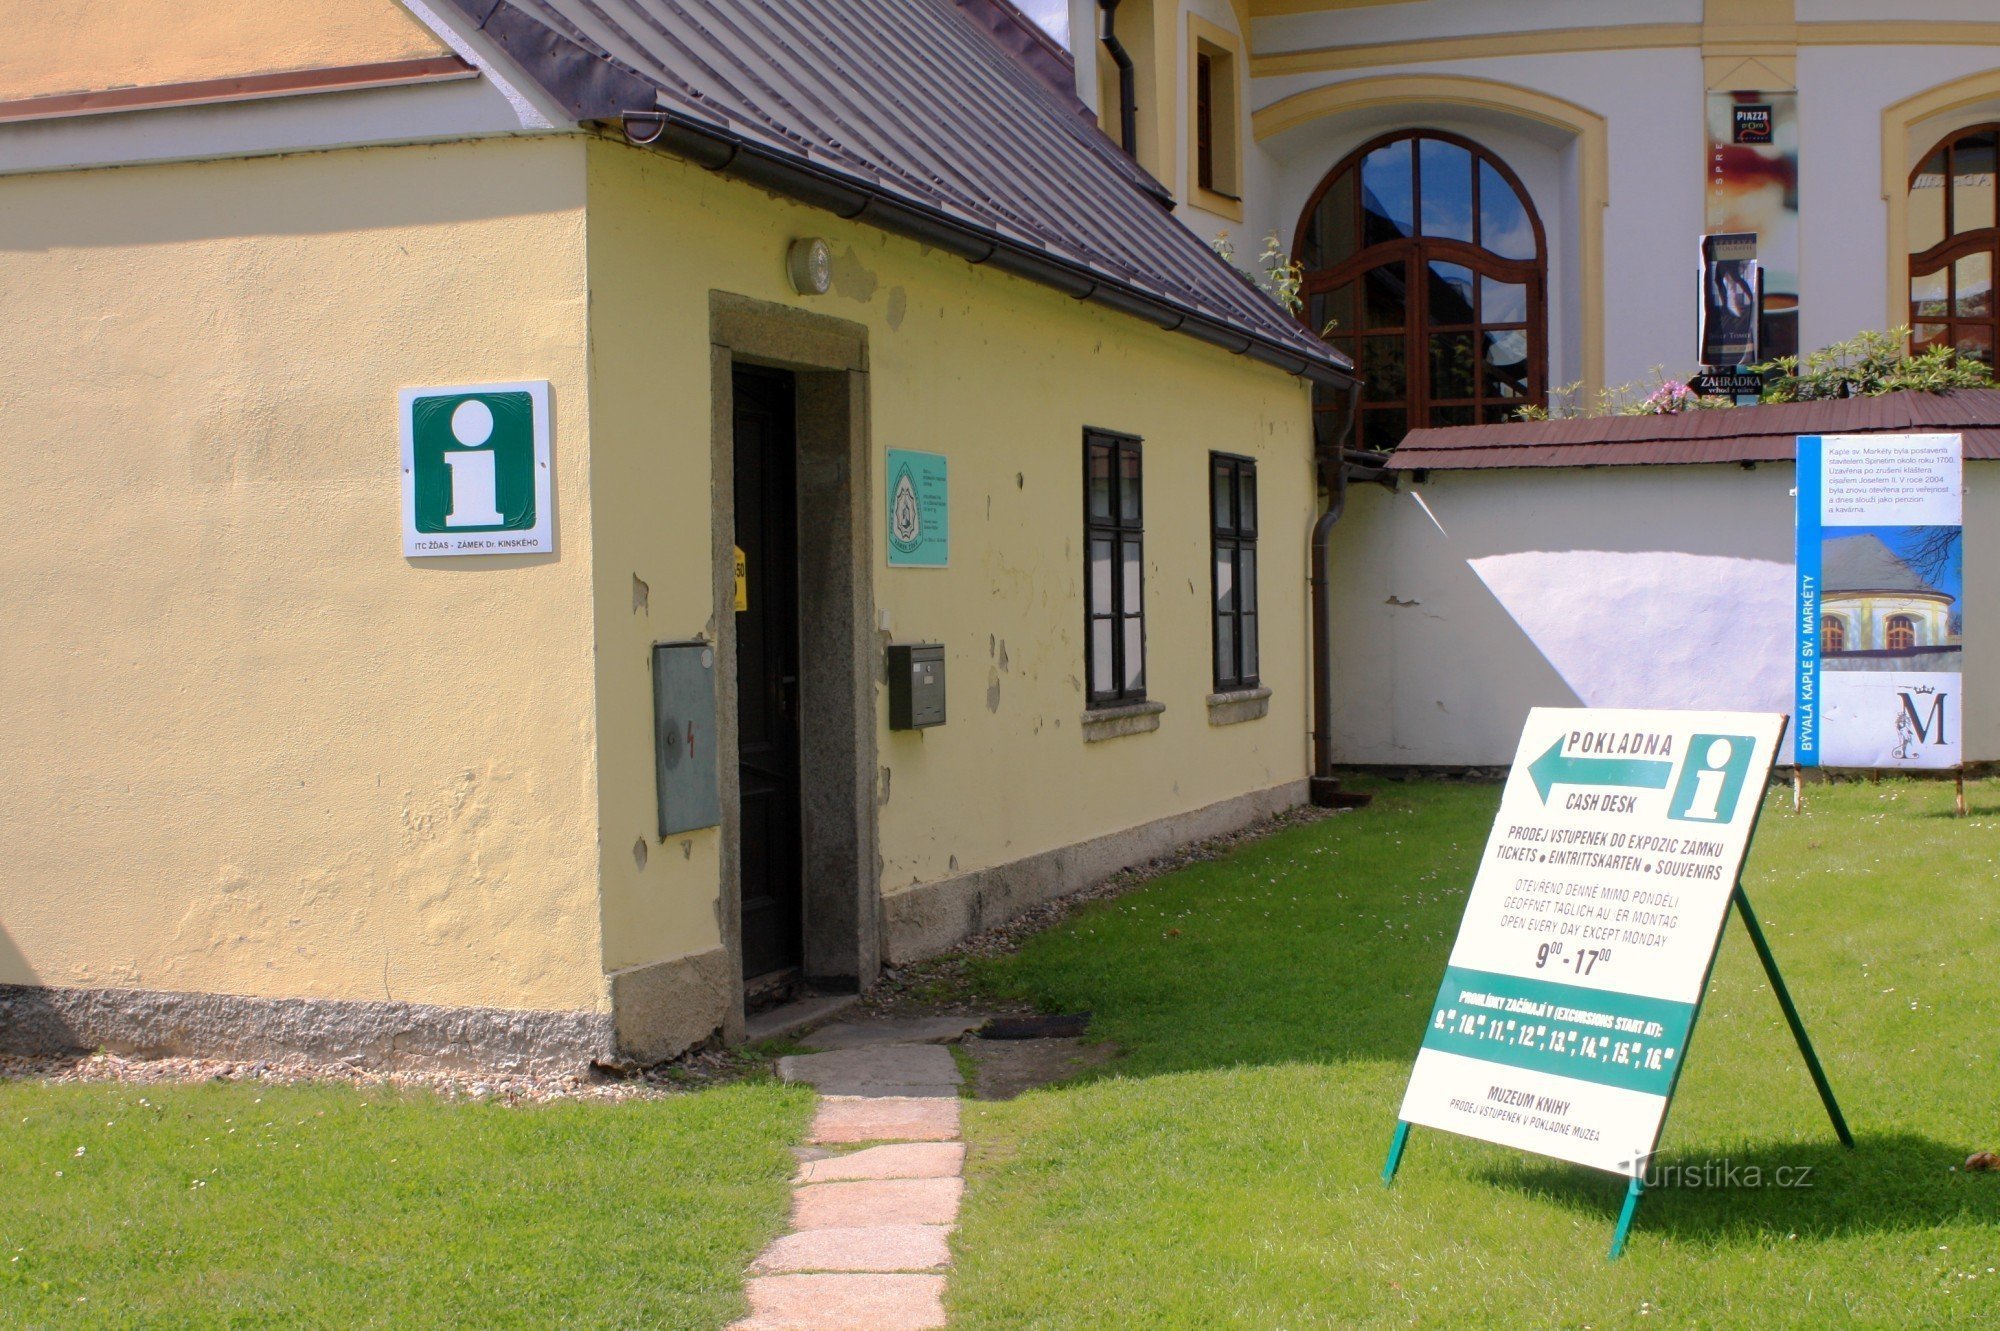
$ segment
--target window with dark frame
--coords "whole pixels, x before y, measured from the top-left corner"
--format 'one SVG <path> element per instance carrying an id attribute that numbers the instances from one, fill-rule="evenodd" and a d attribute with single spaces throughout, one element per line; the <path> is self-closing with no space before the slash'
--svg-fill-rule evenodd
<path id="1" fill-rule="evenodd" d="M 1469 139 L 1433 130 L 1404 130 L 1364 143 L 1334 168 L 1309 201 L 1301 217 L 1293 254 L 1303 269 L 1304 322 L 1355 361 L 1365 385 L 1354 437 L 1361 449 L 1388 452 L 1413 428 L 1511 421 L 1522 407 L 1547 405 L 1547 263 L 1542 224 L 1520 179 L 1498 156 Z M 1323 431 L 1349 409 L 1345 393 L 1321 387 L 1314 396 Z"/>
<path id="2" fill-rule="evenodd" d="M 1911 173 L 1908 202 L 1911 350 L 1917 354 L 1943 345 L 1955 349 L 1959 357 L 1994 368 L 2000 337 L 2000 304 L 1995 301 L 1995 272 L 2000 266 L 2000 124 L 1988 123 L 1961 129 L 1941 140 Z"/>
<path id="3" fill-rule="evenodd" d="M 1257 527 L 1256 468 L 1254 459 L 1221 453 L 1211 453 L 1213 651 L 1215 691 L 1224 692 L 1255 687 L 1259 681 L 1256 546 Z"/>
<path id="4" fill-rule="evenodd" d="M 1128 436 L 1094 430 L 1086 431 L 1084 448 L 1086 641 L 1087 701 L 1094 706 L 1140 701 L 1145 699 L 1143 568 L 1143 512 L 1141 488 L 1141 440 Z"/>
<path id="5" fill-rule="evenodd" d="M 1197 127 L 1197 178 L 1200 187 L 1211 191 L 1215 190 L 1214 145 L 1213 69 L 1212 59 L 1207 53 L 1197 54 L 1196 65 Z"/>

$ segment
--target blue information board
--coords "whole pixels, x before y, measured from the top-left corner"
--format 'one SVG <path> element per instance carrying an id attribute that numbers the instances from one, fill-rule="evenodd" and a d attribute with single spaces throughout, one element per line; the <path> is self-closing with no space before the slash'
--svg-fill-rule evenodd
<path id="1" fill-rule="evenodd" d="M 945 567 L 948 563 L 949 547 L 947 458 L 942 455 L 890 448 L 886 453 L 886 529 L 888 565 L 895 567 Z"/>

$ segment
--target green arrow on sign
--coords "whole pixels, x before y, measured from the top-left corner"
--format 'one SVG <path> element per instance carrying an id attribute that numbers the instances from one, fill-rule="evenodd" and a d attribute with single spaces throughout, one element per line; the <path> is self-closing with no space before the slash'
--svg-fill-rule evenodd
<path id="1" fill-rule="evenodd" d="M 1551 748 L 1529 766 L 1529 773 L 1544 803 L 1548 801 L 1550 790 L 1557 784 L 1636 787 L 1650 789 L 1666 789 L 1670 779 L 1673 764 L 1668 761 L 1610 758 L 1564 757 L 1562 753 L 1563 741 L 1559 739 Z"/>

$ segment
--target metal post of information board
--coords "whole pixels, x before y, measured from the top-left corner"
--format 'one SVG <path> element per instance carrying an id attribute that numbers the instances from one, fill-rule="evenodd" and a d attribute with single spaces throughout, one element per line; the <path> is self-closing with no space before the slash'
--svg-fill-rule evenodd
<path id="1" fill-rule="evenodd" d="M 1773 955 L 1748 899 L 1739 882 L 1733 893 L 1733 901 L 1746 927 L 1841 1144 L 1849 1148 L 1854 1147 L 1854 1141 L 1795 1005 L 1779 972 Z"/>
<path id="2" fill-rule="evenodd" d="M 1616 1226 L 1608 1254 L 1608 1259 L 1614 1260 L 1622 1255 L 1643 1189 L 1643 1177 L 1635 1175 L 1629 1181 L 1628 1190 Z"/>
<path id="3" fill-rule="evenodd" d="M 1399 1120 L 1388 1153 L 1383 1172 L 1385 1186 L 1392 1186 L 1408 1139 L 1411 1126 L 1409 1122 Z"/>

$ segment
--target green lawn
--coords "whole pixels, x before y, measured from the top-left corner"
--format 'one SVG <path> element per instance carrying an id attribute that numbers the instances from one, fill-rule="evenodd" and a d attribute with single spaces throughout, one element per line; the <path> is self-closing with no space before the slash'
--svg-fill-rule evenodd
<path id="1" fill-rule="evenodd" d="M 1772 797 L 1745 882 L 1859 1140 L 1852 1153 L 1837 1146 L 1740 923 L 1732 919 L 1658 1163 L 1812 1166 L 1810 1189 L 1661 1187 L 1647 1194 L 1625 1259 L 1604 1260 L 1623 1184 L 1613 1177 L 1418 1128 L 1393 1191 L 1378 1177 L 1400 1099 L 1499 793 L 1495 787 L 1383 783 L 1373 808 L 1285 832 L 1088 910 L 978 972 L 979 985 L 1064 1010 L 1094 1009 L 1095 1031 L 1129 1052 L 1106 1072 L 1004 1103 L 968 1105 L 969 1189 L 949 1296 L 954 1329 L 1167 1328 L 1960 1326 L 2000 1325 L 2000 1175 L 1952 1171 L 1973 1148 L 2000 1147 L 2000 782 L 1969 786 L 1973 817 L 1952 819 L 1948 782 L 1815 787 L 1805 815 Z"/>
<path id="2" fill-rule="evenodd" d="M 0 1327 L 610 1327 L 717 1328 L 743 1312 L 742 1273 L 753 1254 L 784 1227 L 793 1144 L 802 1136 L 811 1096 L 797 1089 L 752 1082 L 653 1101 L 506 1106 L 332 1085 L 45 1085 L 0 1082 Z"/>

